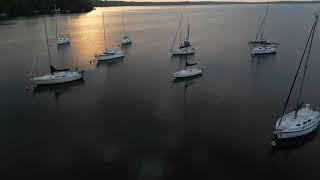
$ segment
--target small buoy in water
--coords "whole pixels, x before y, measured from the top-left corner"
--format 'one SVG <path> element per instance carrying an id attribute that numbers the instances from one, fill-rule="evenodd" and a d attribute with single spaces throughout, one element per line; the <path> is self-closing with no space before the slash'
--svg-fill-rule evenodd
<path id="1" fill-rule="evenodd" d="M 274 147 L 278 144 L 275 143 L 277 142 L 273 140 L 269 143 Z"/>

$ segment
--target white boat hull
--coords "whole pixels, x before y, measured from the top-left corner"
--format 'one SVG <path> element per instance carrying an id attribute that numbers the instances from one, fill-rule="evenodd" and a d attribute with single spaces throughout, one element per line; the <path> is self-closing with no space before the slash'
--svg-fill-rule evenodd
<path id="1" fill-rule="evenodd" d="M 39 85 L 43 85 L 58 84 L 70 82 L 78 80 L 83 78 L 83 74 L 76 72 L 57 72 L 59 73 L 55 73 L 46 75 L 39 77 L 38 77 L 31 79 L 35 84 Z"/>
<path id="2" fill-rule="evenodd" d="M 125 38 L 121 40 L 121 43 L 122 45 L 131 44 L 132 42 L 130 38 Z"/>
<path id="3" fill-rule="evenodd" d="M 203 72 L 203 70 L 198 68 L 188 68 L 185 70 L 183 70 L 173 73 L 173 77 L 176 78 L 184 78 L 193 77 L 199 75 L 201 75 Z"/>
<path id="4" fill-rule="evenodd" d="M 57 41 L 57 45 L 61 45 L 70 43 L 70 39 L 69 38 L 66 38 L 62 39 L 58 39 Z"/>
<path id="5" fill-rule="evenodd" d="M 320 114 L 319 112 L 312 109 L 310 105 L 307 105 L 306 107 L 299 110 L 296 115 L 295 111 L 289 113 L 284 115 L 281 122 L 279 118 L 275 126 L 276 129 L 274 133 L 277 137 L 279 139 L 284 139 L 297 137 L 306 135 L 310 133 L 316 129 L 318 127 L 320 119 Z"/>
<path id="6" fill-rule="evenodd" d="M 306 135 L 310 133 L 316 129 L 317 129 L 319 122 L 318 122 L 311 127 L 307 129 L 304 129 L 300 131 L 292 132 L 284 132 L 276 133 L 278 139 L 286 139 L 291 138 L 298 137 Z"/>
<path id="7" fill-rule="evenodd" d="M 101 61 L 111 60 L 120 58 L 124 57 L 124 54 L 114 54 L 116 55 L 112 55 L 100 56 L 102 55 L 96 56 L 96 60 Z"/>
<path id="8" fill-rule="evenodd" d="M 195 53 L 195 49 L 191 47 L 186 48 L 178 49 L 177 49 L 173 51 L 172 50 L 172 55 L 183 55 L 194 54 Z"/>
<path id="9" fill-rule="evenodd" d="M 276 53 L 277 49 L 275 47 L 269 48 L 263 48 L 260 47 L 252 49 L 252 55 L 258 55 L 267 54 L 271 54 Z"/>

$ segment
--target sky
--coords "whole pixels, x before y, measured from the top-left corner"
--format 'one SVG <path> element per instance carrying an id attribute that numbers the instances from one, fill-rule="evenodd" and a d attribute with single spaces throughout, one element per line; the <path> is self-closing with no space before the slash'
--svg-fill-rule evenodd
<path id="1" fill-rule="evenodd" d="M 188 1 L 215 1 L 222 2 L 224 1 L 231 2 L 229 1 L 234 2 L 259 2 L 276 1 L 312 1 L 310 0 L 111 0 L 114 1 L 127 1 L 144 2 L 163 2 L 163 1 L 167 2 L 171 2 Z"/>

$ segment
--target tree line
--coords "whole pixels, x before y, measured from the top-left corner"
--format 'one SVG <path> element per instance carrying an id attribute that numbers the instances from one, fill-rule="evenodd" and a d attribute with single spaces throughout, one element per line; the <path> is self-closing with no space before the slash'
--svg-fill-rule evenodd
<path id="1" fill-rule="evenodd" d="M 7 15 L 12 17 L 19 16 L 27 16 L 41 14 L 48 14 L 53 12 L 55 6 L 56 4 L 57 9 L 59 9 L 64 13 L 72 13 L 87 12 L 92 10 L 93 8 L 93 1 L 91 0 L 0 0 L 0 13 L 3 14 L 7 14 Z"/>

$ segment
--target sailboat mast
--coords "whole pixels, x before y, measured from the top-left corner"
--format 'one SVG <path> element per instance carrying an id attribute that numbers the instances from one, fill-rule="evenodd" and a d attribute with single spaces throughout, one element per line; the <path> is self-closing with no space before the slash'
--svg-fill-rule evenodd
<path id="1" fill-rule="evenodd" d="M 124 13 L 124 9 L 122 13 L 123 21 L 123 37 L 125 37 L 125 22 Z"/>
<path id="2" fill-rule="evenodd" d="M 264 40 L 263 36 L 264 32 L 264 29 L 263 29 L 260 36 L 260 41 L 263 41 Z"/>
<path id="3" fill-rule="evenodd" d="M 313 41 L 316 28 L 318 19 L 318 15 L 316 15 L 316 19 L 314 25 L 313 24 L 313 29 L 311 37 L 311 39 L 307 55 L 307 58 L 305 63 L 303 75 L 301 84 L 299 92 L 299 94 L 296 106 L 297 108 L 295 109 L 298 109 L 300 102 L 301 97 L 303 89 L 304 81 L 308 66 L 310 55 L 312 48 Z M 296 111 L 297 113 L 297 110 Z"/>
<path id="4" fill-rule="evenodd" d="M 103 23 L 104 37 L 104 41 L 105 49 L 107 49 L 106 38 L 105 25 L 104 14 L 104 12 L 102 16 L 103 18 Z"/>
<path id="5" fill-rule="evenodd" d="M 179 31 L 180 29 L 179 34 L 180 32 L 179 37 L 179 43 L 181 43 L 182 31 L 182 27 L 181 29 L 182 25 L 183 14 L 181 12 L 180 19 L 180 24 L 179 27 L 180 27 Z"/>
<path id="6" fill-rule="evenodd" d="M 189 41 L 190 30 L 190 26 L 189 19 L 188 17 L 187 24 L 187 36 L 186 40 Z"/>
<path id="7" fill-rule="evenodd" d="M 55 9 L 56 23 L 56 39 L 58 39 L 58 20 L 57 11 L 56 4 L 54 4 L 54 9 L 55 7 L 54 11 Z"/>
<path id="8" fill-rule="evenodd" d="M 258 39 L 260 35 L 260 40 L 264 39 L 263 38 L 263 31 L 265 30 L 263 30 L 266 19 L 269 9 L 269 4 L 268 2 L 267 6 L 264 17 L 263 17 L 260 27 L 256 36 L 255 43 Z"/>
<path id="9" fill-rule="evenodd" d="M 269 10 L 269 4 L 268 2 L 267 6 L 264 18 L 263 19 L 262 29 L 260 37 L 261 42 L 264 38 L 263 38 L 266 22 L 267 17 Z"/>
<path id="10" fill-rule="evenodd" d="M 303 61 L 304 59 L 305 54 L 309 45 L 309 43 L 311 39 L 312 37 L 313 39 L 314 30 L 315 32 L 315 27 L 317 23 L 318 19 L 318 15 L 316 15 L 316 19 L 313 25 L 312 26 L 311 30 L 309 34 L 308 39 L 306 44 L 301 58 L 300 61 L 298 68 L 295 74 L 294 79 L 290 88 L 290 90 L 286 100 L 285 105 L 280 118 L 279 125 L 283 119 L 283 117 L 285 113 L 289 100 L 291 96 L 292 91 L 298 75 Z"/>
<path id="11" fill-rule="evenodd" d="M 51 54 L 50 55 L 49 43 L 48 39 L 47 26 L 45 17 L 43 17 L 44 26 L 45 30 L 46 42 L 48 55 L 49 63 L 50 67 L 52 65 Z"/>
<path id="12" fill-rule="evenodd" d="M 177 36 L 181 27 L 180 25 L 181 25 L 180 21 L 178 24 L 178 27 L 176 31 L 172 45 L 170 51 L 172 53 L 173 48 L 177 39 Z M 180 16 L 180 20 L 181 22 L 181 18 Z"/>

